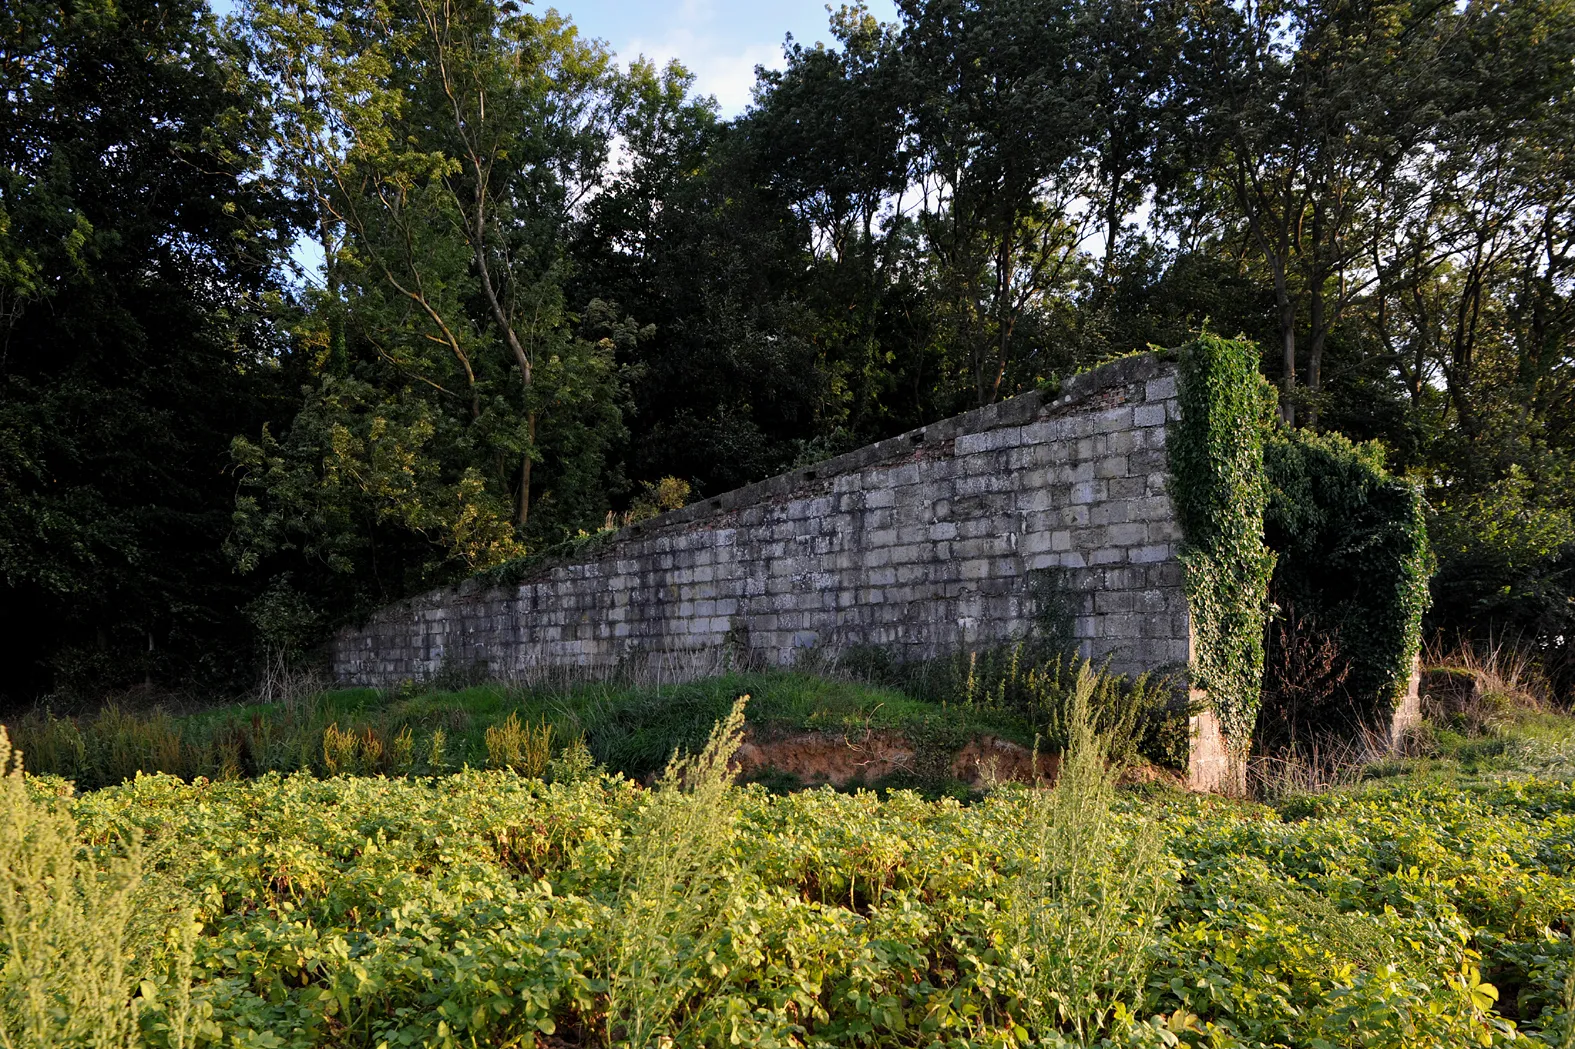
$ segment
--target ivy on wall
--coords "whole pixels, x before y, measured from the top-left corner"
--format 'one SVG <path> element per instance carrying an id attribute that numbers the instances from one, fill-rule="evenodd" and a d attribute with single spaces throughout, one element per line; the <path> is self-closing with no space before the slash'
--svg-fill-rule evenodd
<path id="1" fill-rule="evenodd" d="M 1184 538 L 1181 560 L 1195 636 L 1194 687 L 1204 689 L 1235 756 L 1245 756 L 1260 706 L 1269 584 L 1276 556 L 1264 543 L 1264 519 L 1269 491 L 1264 465 L 1264 443 L 1275 394 L 1258 372 L 1259 351 L 1254 343 L 1204 334 L 1179 351 L 1178 397 L 1181 416 L 1168 437 L 1173 500 Z"/>
<path id="2" fill-rule="evenodd" d="M 1428 546 L 1421 495 L 1414 486 L 1385 472 L 1381 447 L 1355 444 L 1342 436 L 1287 429 L 1275 418 L 1275 391 L 1258 373 L 1259 350 L 1254 343 L 1205 334 L 1179 351 L 1179 418 L 1169 437 L 1173 500 L 1184 537 L 1181 559 L 1195 633 L 1194 686 L 1204 690 L 1233 751 L 1240 757 L 1250 745 L 1263 697 L 1264 637 L 1277 603 L 1331 631 L 1348 671 L 1305 728 L 1328 730 L 1388 717 L 1405 693 L 1419 644 L 1433 562 Z"/>
<path id="3" fill-rule="evenodd" d="M 1328 630 L 1349 670 L 1342 685 L 1304 715 L 1313 721 L 1299 729 L 1342 729 L 1351 720 L 1374 722 L 1388 717 L 1405 693 L 1420 640 L 1433 562 L 1428 545 L 1422 496 L 1415 486 L 1386 473 L 1382 448 L 1375 444 L 1357 444 L 1338 434 L 1318 434 L 1274 425 L 1265 448 L 1265 465 L 1270 486 L 1265 539 L 1278 556 L 1270 592 L 1275 602 Z"/>

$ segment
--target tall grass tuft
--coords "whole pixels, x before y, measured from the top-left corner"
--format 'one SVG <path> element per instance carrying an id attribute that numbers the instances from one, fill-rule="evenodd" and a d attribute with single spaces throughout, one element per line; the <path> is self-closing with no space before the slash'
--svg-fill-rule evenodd
<path id="1" fill-rule="evenodd" d="M 670 1029 L 681 1006 L 698 983 L 709 944 L 721 933 L 733 888 L 724 860 L 732 845 L 737 810 L 730 760 L 741 744 L 747 694 L 736 701 L 727 717 L 716 724 L 705 747 L 696 755 L 682 758 L 676 750 L 633 827 L 607 929 L 607 999 L 605 1036 L 609 1045 L 649 1046 Z"/>
<path id="2" fill-rule="evenodd" d="M 1159 915 L 1173 882 L 1157 823 L 1145 820 L 1124 824 L 1114 811 L 1120 764 L 1110 762 L 1108 743 L 1095 729 L 1091 707 L 1100 676 L 1085 663 L 1073 681 L 1066 710 L 1067 739 L 1056 784 L 1052 790 L 1027 792 L 1024 827 L 1025 857 L 1007 888 L 1008 929 L 1023 982 L 1022 1008 L 1026 1025 L 1047 1038 L 1052 1031 L 1067 1031 L 1086 1046 L 1114 1022 L 1124 1022 L 1143 990 Z"/>
<path id="3" fill-rule="evenodd" d="M 526 777 L 541 778 L 547 770 L 551 752 L 553 726 L 544 720 L 537 726 L 522 725 L 517 713 L 511 713 L 503 723 L 487 727 L 484 733 L 484 741 L 487 752 L 489 766 L 493 768 L 508 768 Z"/>
<path id="4" fill-rule="evenodd" d="M 79 843 L 76 823 L 63 804 L 32 798 L 24 781 L 20 753 L 13 750 L 4 729 L 0 727 L 0 942 L 4 948 L 4 965 L 0 969 L 0 1045 L 8 1049 L 59 1049 L 82 1046 L 104 1049 L 138 1044 L 138 1013 L 132 997 L 140 978 L 130 970 L 130 931 L 137 908 L 134 899 L 141 879 L 141 849 L 136 841 L 111 843 L 96 857 Z"/>

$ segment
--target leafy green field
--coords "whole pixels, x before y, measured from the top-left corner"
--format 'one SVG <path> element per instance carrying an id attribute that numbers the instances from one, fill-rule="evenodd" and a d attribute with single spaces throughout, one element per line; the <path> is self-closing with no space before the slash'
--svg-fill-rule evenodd
<path id="1" fill-rule="evenodd" d="M 1475 774 L 1449 755 L 1352 789 L 1265 805 L 1160 791 L 1115 793 L 1101 762 L 1071 762 L 1055 790 L 1000 789 L 974 803 L 816 789 L 784 796 L 724 785 L 713 762 L 649 789 L 569 755 L 554 759 L 545 782 L 500 769 L 406 778 L 269 774 L 255 781 L 187 783 L 161 775 L 75 797 L 58 779 L 30 780 L 33 809 L 67 805 L 100 870 L 76 896 L 56 890 L 3 914 L 12 957 L 3 1002 L 16 1006 L 20 930 L 52 921 L 50 907 L 113 916 L 100 891 L 138 837 L 143 875 L 126 915 L 126 972 L 142 1044 L 265 1046 L 787 1045 L 910 1046 L 1118 1045 L 1400 1047 L 1575 1043 L 1570 915 L 1575 913 L 1575 748 L 1546 726 L 1541 738 L 1470 755 Z M 78 947 L 25 946 L 46 974 L 92 968 Z M 10 833 L 0 837 L 14 889 L 28 876 Z"/>

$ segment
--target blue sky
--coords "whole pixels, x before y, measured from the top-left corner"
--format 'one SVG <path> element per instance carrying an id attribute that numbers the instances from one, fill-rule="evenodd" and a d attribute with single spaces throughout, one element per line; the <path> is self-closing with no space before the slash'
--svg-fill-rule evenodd
<path id="1" fill-rule="evenodd" d="M 749 102 L 756 64 L 779 68 L 784 35 L 791 33 L 800 43 L 830 42 L 826 0 L 536 0 L 540 7 L 553 7 L 570 16 L 587 35 L 604 40 L 624 64 L 642 54 L 661 65 L 676 57 L 696 75 L 696 91 L 716 96 L 724 116 L 736 115 Z M 871 13 L 883 21 L 896 21 L 893 0 L 870 0 Z"/>
<path id="2" fill-rule="evenodd" d="M 541 9 L 552 7 L 570 16 L 586 35 L 606 41 L 623 65 L 642 54 L 661 66 L 676 57 L 696 75 L 695 91 L 715 96 L 725 117 L 736 115 L 748 104 L 757 63 L 780 69 L 783 39 L 790 32 L 799 43 L 831 42 L 826 0 L 534 0 Z M 879 20 L 890 22 L 897 20 L 894 0 L 868 0 L 868 7 Z M 234 0 L 209 0 L 220 16 L 234 12 Z"/>

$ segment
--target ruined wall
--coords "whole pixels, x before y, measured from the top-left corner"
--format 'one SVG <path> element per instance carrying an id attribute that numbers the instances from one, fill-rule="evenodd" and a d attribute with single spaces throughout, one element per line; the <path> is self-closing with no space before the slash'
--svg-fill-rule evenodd
<path id="1" fill-rule="evenodd" d="M 1175 364 L 1150 354 L 1122 360 L 1071 379 L 1053 400 L 1034 392 L 624 528 L 573 561 L 525 568 L 518 582 L 487 586 L 473 581 L 402 602 L 338 633 L 332 644 L 333 671 L 341 682 L 385 686 L 433 675 L 445 664 L 483 664 L 491 676 L 507 677 L 558 664 L 603 670 L 711 651 L 787 665 L 811 651 L 833 655 L 852 646 L 881 645 L 902 660 L 950 653 L 1025 634 L 1038 616 L 1063 622 L 1083 652 L 1125 672 L 1186 664 L 1191 630 L 1178 557 L 1180 533 L 1167 492 L 1166 425 L 1177 417 Z"/>

